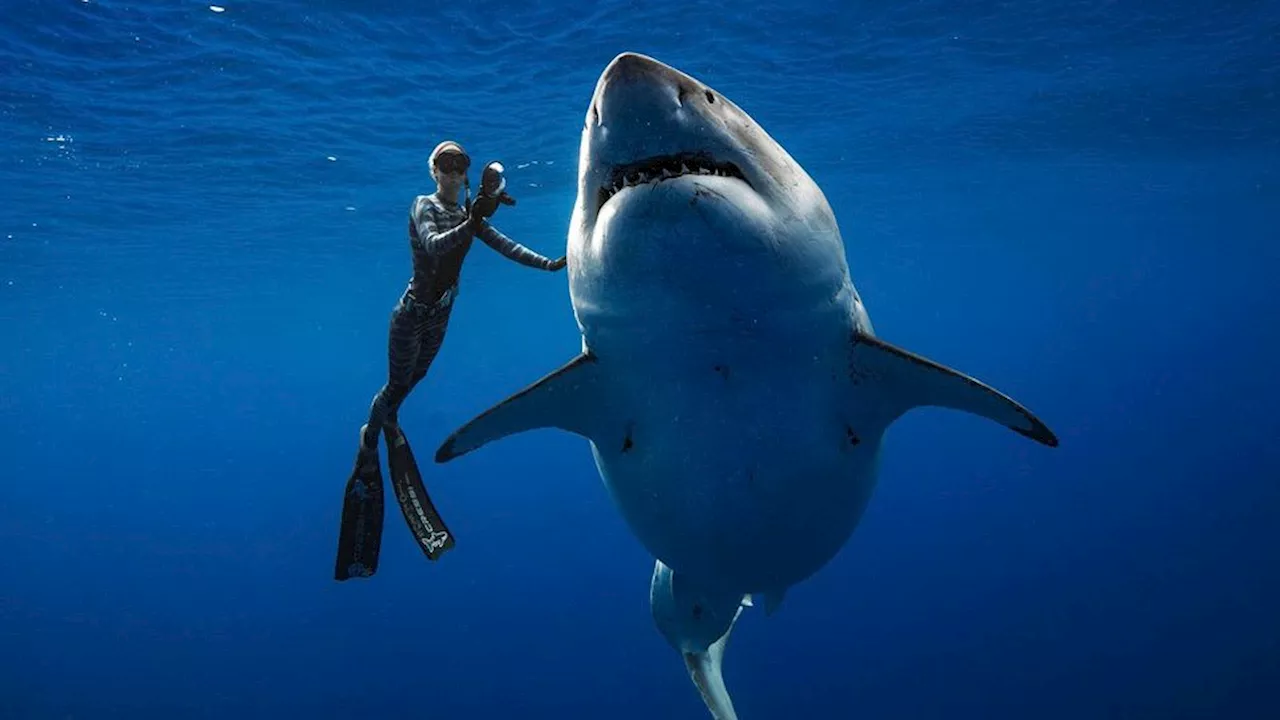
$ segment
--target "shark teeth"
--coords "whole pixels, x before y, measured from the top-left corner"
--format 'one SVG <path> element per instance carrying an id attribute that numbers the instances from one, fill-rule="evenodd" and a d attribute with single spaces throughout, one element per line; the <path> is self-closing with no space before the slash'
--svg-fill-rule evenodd
<path id="1" fill-rule="evenodd" d="M 597 210 L 615 194 L 624 188 L 657 182 L 687 175 L 730 177 L 747 182 L 741 171 L 732 163 L 715 161 L 708 153 L 686 153 L 682 154 L 652 157 L 641 161 L 615 167 L 606 183 L 599 188 Z"/>

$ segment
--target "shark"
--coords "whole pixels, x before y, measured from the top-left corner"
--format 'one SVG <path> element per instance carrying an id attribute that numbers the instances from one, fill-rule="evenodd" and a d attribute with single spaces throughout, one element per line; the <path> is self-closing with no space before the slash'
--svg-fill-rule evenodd
<path id="1" fill-rule="evenodd" d="M 716 720 L 737 718 L 721 674 L 726 643 L 739 614 L 762 599 L 766 616 L 777 610 L 788 590 L 832 561 L 857 528 L 877 484 L 884 434 L 895 421 L 917 407 L 947 408 L 991 421 L 1044 446 L 1057 447 L 1057 436 L 1028 408 L 976 378 L 880 338 L 851 276 L 845 244 L 831 204 L 813 178 L 753 117 L 717 89 L 651 56 L 623 51 L 604 66 L 587 106 L 579 149 L 576 196 L 567 236 L 568 285 L 582 347 L 564 363 L 465 423 L 443 441 L 434 459 L 445 463 L 513 434 L 550 427 L 586 438 L 603 484 L 629 529 L 655 560 L 649 591 L 653 618 L 662 635 L 680 654 L 708 709 Z"/>

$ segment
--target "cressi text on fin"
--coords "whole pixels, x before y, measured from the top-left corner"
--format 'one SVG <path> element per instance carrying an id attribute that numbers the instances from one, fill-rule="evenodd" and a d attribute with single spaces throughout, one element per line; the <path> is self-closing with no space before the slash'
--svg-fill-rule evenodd
<path id="1" fill-rule="evenodd" d="M 434 561 L 456 545 L 454 535 L 445 524 L 426 490 L 417 464 L 408 441 L 400 427 L 386 426 L 383 431 L 387 446 L 389 471 L 394 494 L 405 520 L 419 547 L 428 558 Z"/>

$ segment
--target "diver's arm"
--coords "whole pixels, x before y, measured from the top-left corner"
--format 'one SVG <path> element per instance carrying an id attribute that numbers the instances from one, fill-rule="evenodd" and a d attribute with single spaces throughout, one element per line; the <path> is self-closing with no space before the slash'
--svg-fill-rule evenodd
<path id="1" fill-rule="evenodd" d="M 422 250 L 432 254 L 448 252 L 475 235 L 475 226 L 470 218 L 452 229 L 441 230 L 435 209 L 426 198 L 419 198 L 415 203 L 413 210 L 413 220 L 418 232 L 418 241 Z"/>
<path id="2" fill-rule="evenodd" d="M 559 261 L 555 261 L 536 252 L 507 237 L 487 222 L 481 220 L 475 235 L 496 251 L 508 258 L 524 266 L 546 270 L 555 270 L 563 266 Z"/>

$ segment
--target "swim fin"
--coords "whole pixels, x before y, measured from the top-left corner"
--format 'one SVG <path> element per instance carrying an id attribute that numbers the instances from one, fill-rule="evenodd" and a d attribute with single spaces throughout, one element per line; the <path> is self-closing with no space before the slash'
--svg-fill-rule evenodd
<path id="1" fill-rule="evenodd" d="M 384 488 L 376 449 L 372 452 L 363 452 L 358 454 L 355 468 L 346 484 L 334 576 L 337 581 L 342 581 L 355 577 L 371 577 L 377 570 L 384 518 Z"/>
<path id="2" fill-rule="evenodd" d="M 409 528 L 422 550 L 433 562 L 455 545 L 454 537 L 445 525 L 429 496 L 423 483 L 418 466 L 406 437 L 400 427 L 388 425 L 383 427 L 388 453 L 389 471 L 393 490 Z"/>

